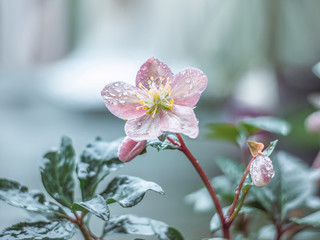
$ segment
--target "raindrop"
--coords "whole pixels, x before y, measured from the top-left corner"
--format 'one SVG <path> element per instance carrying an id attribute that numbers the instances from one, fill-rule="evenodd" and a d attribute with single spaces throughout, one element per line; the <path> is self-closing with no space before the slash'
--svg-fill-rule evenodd
<path id="1" fill-rule="evenodd" d="M 125 102 L 125 100 L 121 99 L 120 98 L 119 103 L 124 104 Z"/>
<path id="2" fill-rule="evenodd" d="M 140 123 L 139 121 L 137 124 L 138 127 L 141 127 L 142 125 L 141 121 Z"/>

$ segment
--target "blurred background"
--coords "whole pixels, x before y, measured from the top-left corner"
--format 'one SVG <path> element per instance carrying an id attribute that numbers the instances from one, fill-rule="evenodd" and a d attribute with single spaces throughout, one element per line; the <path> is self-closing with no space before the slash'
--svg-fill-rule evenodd
<path id="1" fill-rule="evenodd" d="M 208 123 L 227 121 L 233 123 L 243 116 L 271 115 L 281 117 L 289 121 L 293 125 L 290 137 L 280 142 L 279 148 L 292 152 L 311 164 L 319 149 L 318 137 L 305 131 L 304 120 L 317 109 L 308 102 L 308 96 L 320 90 L 320 82 L 316 75 L 318 70 L 312 67 L 320 60 L 320 2 L 316 0 L 303 1 L 293 0 L 250 0 L 246 1 L 220 0 L 166 0 L 162 1 L 148 0 L 72 0 L 68 1 L 60 0 L 0 0 L 0 177 L 18 181 L 34 189 L 43 190 L 38 166 L 43 154 L 53 146 L 58 146 L 62 134 L 72 137 L 78 156 L 89 141 L 100 135 L 105 141 L 124 136 L 124 122 L 109 114 L 99 93 L 105 85 L 114 81 L 125 81 L 134 84 L 136 74 L 140 67 L 149 57 L 153 56 L 168 64 L 175 73 L 189 66 L 200 68 L 208 75 L 208 85 L 195 111 L 199 120 L 200 136 L 195 140 L 187 139 L 187 143 L 198 158 L 210 178 L 218 173 L 213 162 L 213 156 L 221 155 L 238 158 L 240 152 L 235 146 L 205 139 Z M 187 160 L 178 152 L 158 152 L 150 150 L 148 154 L 142 156 L 127 164 L 118 174 L 128 174 L 157 182 L 166 192 L 165 197 L 150 192 L 139 206 L 124 210 L 117 206 L 111 206 L 111 215 L 130 213 L 162 220 L 179 229 L 187 239 L 198 239 L 209 236 L 208 225 L 212 215 L 207 213 L 194 213 L 190 206 L 184 203 L 184 196 L 200 187 L 200 179 Z M 0 202 L 0 230 L 29 217 L 23 211 Z M 92 229 L 99 234 L 102 224 L 97 220 Z M 132 239 L 133 237 L 116 236 L 111 239 Z M 113 176 L 104 180 L 105 185 Z M 73 239 L 82 239 L 78 234 Z"/>

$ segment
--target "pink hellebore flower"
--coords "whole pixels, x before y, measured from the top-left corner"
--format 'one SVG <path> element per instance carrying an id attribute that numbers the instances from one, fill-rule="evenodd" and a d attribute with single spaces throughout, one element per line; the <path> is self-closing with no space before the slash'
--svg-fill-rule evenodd
<path id="1" fill-rule="evenodd" d="M 138 141 L 157 138 L 166 131 L 184 134 L 192 138 L 196 138 L 199 132 L 198 125 L 193 109 L 198 101 L 207 84 L 207 78 L 202 71 L 194 68 L 189 68 L 173 76 L 173 74 L 167 65 L 154 58 L 150 58 L 141 67 L 137 74 L 135 87 L 124 82 L 116 82 L 108 84 L 102 91 L 101 94 L 106 105 L 110 111 L 114 115 L 127 121 L 125 125 L 125 131 L 128 137 L 135 141 Z"/>
<path id="2" fill-rule="evenodd" d="M 131 139 L 127 136 L 126 136 L 122 142 L 118 150 L 118 156 L 120 160 L 124 162 L 128 162 L 138 155 L 144 150 L 146 145 L 146 141 L 141 141 L 137 142 Z"/>

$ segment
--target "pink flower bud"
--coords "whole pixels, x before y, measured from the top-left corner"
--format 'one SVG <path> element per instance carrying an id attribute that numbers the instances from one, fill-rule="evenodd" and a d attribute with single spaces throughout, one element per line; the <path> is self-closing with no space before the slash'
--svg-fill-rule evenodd
<path id="1" fill-rule="evenodd" d="M 267 185 L 274 176 L 275 172 L 274 171 L 272 162 L 270 158 L 266 156 L 262 155 L 258 155 L 255 160 L 251 163 L 250 170 L 251 177 L 254 185 L 258 187 L 263 187 Z"/>
<path id="2" fill-rule="evenodd" d="M 305 121 L 305 125 L 307 130 L 311 133 L 319 134 L 320 132 L 320 111 L 317 111 L 308 116 L 306 120 Z"/>
<path id="3" fill-rule="evenodd" d="M 128 162 L 130 161 L 138 155 L 144 150 L 146 145 L 146 141 L 139 141 L 137 142 L 131 139 L 127 136 L 126 136 L 119 147 L 118 152 L 118 156 L 120 160 L 124 162 Z"/>

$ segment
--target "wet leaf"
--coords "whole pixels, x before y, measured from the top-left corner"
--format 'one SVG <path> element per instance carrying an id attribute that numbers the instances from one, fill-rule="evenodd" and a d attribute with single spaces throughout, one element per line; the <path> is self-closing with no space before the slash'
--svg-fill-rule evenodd
<path id="1" fill-rule="evenodd" d="M 243 166 L 239 163 L 233 160 L 226 158 L 217 158 L 215 161 L 215 162 L 225 176 L 229 177 L 232 180 L 238 183 L 242 177 L 245 170 L 244 166 Z"/>
<path id="2" fill-rule="evenodd" d="M 38 191 L 31 191 L 29 192 L 27 187 L 22 185 L 18 182 L 6 179 L 0 179 L 0 199 L 15 207 L 23 208 L 29 211 L 45 213 L 50 215 L 54 215 L 56 213 L 63 213 L 63 210 L 59 206 L 54 203 L 46 201 L 44 194 L 43 194 Z"/>
<path id="3" fill-rule="evenodd" d="M 278 216 L 278 210 L 281 214 L 281 220 L 285 219 L 289 211 L 301 206 L 304 206 L 306 199 L 314 193 L 313 184 L 310 175 L 311 175 L 307 165 L 299 159 L 285 152 L 279 152 L 274 157 L 273 161 L 275 176 L 266 187 L 260 188 L 253 188 L 251 191 L 257 198 L 261 204 L 263 206 L 274 216 Z"/>
<path id="4" fill-rule="evenodd" d="M 106 221 L 109 219 L 110 215 L 109 209 L 106 202 L 102 196 L 98 195 L 97 196 L 90 200 L 85 202 L 75 203 L 72 204 L 72 210 L 75 211 L 80 211 L 84 212 L 88 211 L 92 213 L 98 217 Z"/>
<path id="5" fill-rule="evenodd" d="M 238 126 L 242 126 L 246 128 L 249 135 L 250 135 L 254 133 L 259 130 L 264 130 L 272 133 L 279 134 L 286 136 L 290 131 L 291 127 L 290 124 L 282 119 L 273 117 L 265 116 L 261 116 L 263 117 L 250 118 L 246 118 L 242 120 L 238 123 Z"/>
<path id="6" fill-rule="evenodd" d="M 42 240 L 58 240 L 71 239 L 74 234 L 74 225 L 67 221 L 54 221 L 50 222 L 24 222 L 16 224 L 4 230 L 0 234 L 0 240 L 14 240 L 18 239 L 25 240 L 31 240 L 35 239 Z"/>
<path id="7" fill-rule="evenodd" d="M 106 142 L 101 140 L 101 138 L 96 138 L 93 142 L 89 143 L 83 152 L 81 156 L 80 161 L 77 166 L 77 174 L 80 181 L 81 190 L 82 194 L 82 199 L 87 200 L 93 197 L 95 191 L 99 183 L 110 173 L 118 169 L 124 165 L 118 158 L 117 152 L 122 140 L 123 139 L 119 139 L 112 142 Z"/>
<path id="8" fill-rule="evenodd" d="M 189 194 L 185 197 L 185 201 L 189 204 L 193 204 L 194 211 L 199 212 L 208 212 L 213 210 L 214 208 L 212 199 L 208 191 L 205 187 L 202 188 Z M 229 179 L 225 176 L 217 176 L 211 180 L 211 183 L 220 199 L 224 202 L 227 203 L 231 204 L 233 200 L 235 194 L 233 185 Z"/>
<path id="9" fill-rule="evenodd" d="M 149 236 L 154 235 L 160 240 L 182 240 L 184 239 L 178 230 L 174 228 L 167 225 L 166 223 L 148 218 L 135 216 L 136 215 L 124 215 L 120 216 L 111 218 L 105 225 L 103 234 L 104 236 L 122 233 L 125 234 L 137 234 Z"/>
<path id="10" fill-rule="evenodd" d="M 42 181 L 45 188 L 50 195 L 52 197 L 60 203 L 65 206 L 70 208 L 73 201 L 74 189 L 74 181 L 73 176 L 75 165 L 75 153 L 72 144 L 71 139 L 66 136 L 62 137 L 60 148 L 59 151 L 51 151 L 45 154 L 42 160 L 40 169 Z"/>
<path id="11" fill-rule="evenodd" d="M 269 156 L 271 155 L 275 148 L 278 142 L 278 140 L 273 140 L 275 141 L 270 142 L 269 146 L 263 151 L 263 155 L 270 157 Z"/>
<path id="12" fill-rule="evenodd" d="M 234 144 L 238 144 L 239 143 L 240 133 L 236 126 L 232 125 L 233 124 L 220 123 L 217 123 L 213 124 L 209 124 L 208 127 L 210 131 L 207 135 L 207 137 L 214 139 L 223 140 Z"/>
<path id="13" fill-rule="evenodd" d="M 178 138 L 177 139 L 176 135 L 170 134 L 166 135 L 166 134 L 161 138 L 160 138 L 148 140 L 147 141 L 146 147 L 150 147 L 149 146 L 157 149 L 158 151 L 163 150 L 171 150 L 178 149 L 179 147 L 171 143 L 167 138 L 168 136 L 175 141 L 179 143 Z"/>
<path id="14" fill-rule="evenodd" d="M 218 231 L 221 227 L 221 223 L 220 218 L 218 214 L 219 213 L 215 213 L 212 218 L 210 222 L 210 232 L 214 233 L 214 232 Z M 224 216 L 226 216 L 227 213 L 229 209 L 229 205 L 228 207 L 224 207 L 222 210 Z"/>
<path id="15" fill-rule="evenodd" d="M 106 198 L 108 203 L 118 202 L 122 207 L 131 207 L 139 203 L 143 198 L 146 192 L 150 190 L 154 191 L 161 194 L 165 194 L 161 187 L 157 184 L 153 182 L 147 181 L 140 178 L 131 176 L 122 175 L 118 176 L 112 180 L 106 189 L 101 195 Z"/>
<path id="16" fill-rule="evenodd" d="M 318 212 L 315 212 L 302 218 L 291 218 L 290 220 L 295 223 L 301 225 L 305 225 L 313 227 L 320 227 L 320 211 L 316 211 Z"/>

